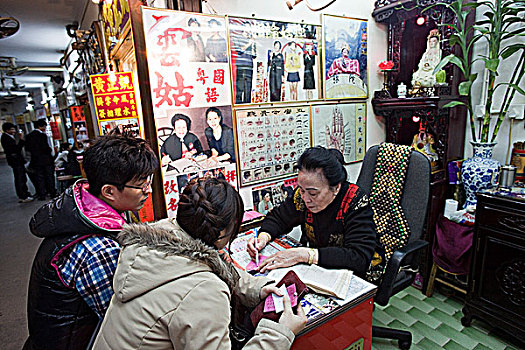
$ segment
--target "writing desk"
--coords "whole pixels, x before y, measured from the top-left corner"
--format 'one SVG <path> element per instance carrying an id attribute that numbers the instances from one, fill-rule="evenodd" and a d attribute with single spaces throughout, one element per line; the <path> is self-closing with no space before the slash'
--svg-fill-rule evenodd
<path id="1" fill-rule="evenodd" d="M 293 350 L 306 349 L 320 349 L 324 350 L 335 349 L 345 349 L 354 350 L 363 349 L 367 350 L 371 349 L 372 341 L 372 324 L 373 298 L 378 288 L 374 289 L 324 315 L 308 323 L 305 329 L 298 334 L 292 346 Z"/>
<path id="2" fill-rule="evenodd" d="M 304 349 L 318 349 L 327 350 L 332 349 L 367 350 L 371 349 L 372 341 L 372 322 L 373 300 L 377 290 L 374 285 L 372 289 L 369 284 L 353 274 L 348 295 L 353 294 L 357 296 L 336 307 L 331 311 L 308 321 L 307 326 L 297 336 L 292 346 L 293 350 Z M 237 267 L 244 269 L 249 258 L 245 252 L 247 240 L 254 234 L 249 231 L 238 236 L 230 247 L 233 251 L 228 253 Z M 275 249 L 287 249 L 299 243 L 286 236 L 271 242 Z M 236 255 L 231 252 L 242 253 Z"/>

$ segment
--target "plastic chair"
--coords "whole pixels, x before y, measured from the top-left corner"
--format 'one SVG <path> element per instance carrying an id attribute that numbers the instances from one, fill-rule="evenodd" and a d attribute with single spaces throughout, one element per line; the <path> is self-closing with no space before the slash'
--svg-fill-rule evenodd
<path id="1" fill-rule="evenodd" d="M 383 306 L 387 305 L 391 296 L 411 285 L 415 279 L 418 269 L 419 251 L 429 243 L 421 239 L 426 216 L 429 199 L 430 183 L 430 163 L 427 157 L 417 151 L 413 151 L 410 157 L 401 200 L 401 204 L 410 229 L 410 236 L 407 244 L 394 252 L 389 261 L 373 302 Z M 367 194 L 371 192 L 379 145 L 371 147 L 366 153 L 357 183 Z M 400 349 L 409 349 L 412 341 L 412 335 L 409 331 L 373 326 L 371 336 L 390 339 L 397 339 Z"/>

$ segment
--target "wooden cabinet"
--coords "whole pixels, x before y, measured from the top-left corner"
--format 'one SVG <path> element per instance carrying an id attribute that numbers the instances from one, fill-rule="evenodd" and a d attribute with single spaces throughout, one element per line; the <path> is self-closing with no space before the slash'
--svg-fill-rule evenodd
<path id="1" fill-rule="evenodd" d="M 463 312 L 464 316 L 461 321 L 464 326 L 469 326 L 473 317 L 479 318 L 500 329 L 507 332 L 525 345 L 525 200 L 521 200 L 484 193 L 478 195 L 474 241 L 474 254 L 469 279 L 466 302 Z"/>

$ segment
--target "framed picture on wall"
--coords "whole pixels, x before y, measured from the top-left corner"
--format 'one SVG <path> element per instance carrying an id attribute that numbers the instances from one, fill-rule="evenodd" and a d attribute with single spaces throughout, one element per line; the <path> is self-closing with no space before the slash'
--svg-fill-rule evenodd
<path id="1" fill-rule="evenodd" d="M 274 207 L 279 205 L 288 198 L 293 198 L 295 188 L 297 187 L 297 177 L 295 177 L 275 182 L 267 183 L 253 187 L 251 191 L 253 203 L 253 209 L 261 214 L 265 215 L 269 213 Z"/>
<path id="2" fill-rule="evenodd" d="M 363 161 L 366 150 L 366 103 L 362 103 L 332 104 L 312 106 L 312 136 L 313 146 L 323 146 L 327 148 L 335 148 L 341 151 L 344 157 L 345 162 Z"/>
<path id="3" fill-rule="evenodd" d="M 262 108 L 247 110 L 236 110 L 235 115 L 237 133 L 239 176 L 241 186 L 267 181 L 291 175 L 297 173 L 296 164 L 297 158 L 311 145 L 310 136 L 310 108 L 306 106 L 289 106 L 291 107 Z"/>
<path id="4" fill-rule="evenodd" d="M 321 98 L 321 90 L 319 81 L 320 61 L 320 26 L 301 23 L 282 22 L 250 18 L 228 17 L 228 30 L 230 45 L 231 76 L 234 105 L 316 100 Z"/>
<path id="5" fill-rule="evenodd" d="M 367 47 L 367 21 L 362 19 L 358 19 L 346 17 L 329 15 L 322 15 L 323 41 L 323 83 L 325 99 L 368 98 Z"/>

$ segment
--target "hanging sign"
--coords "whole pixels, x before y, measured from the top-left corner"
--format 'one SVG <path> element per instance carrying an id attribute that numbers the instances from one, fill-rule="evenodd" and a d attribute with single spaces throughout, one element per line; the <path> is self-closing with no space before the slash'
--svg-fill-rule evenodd
<path id="1" fill-rule="evenodd" d="M 85 121 L 85 117 L 84 113 L 83 106 L 73 106 L 69 108 L 72 110 L 71 111 L 72 121 L 75 122 L 81 122 Z"/>
<path id="2" fill-rule="evenodd" d="M 116 127 L 122 132 L 127 132 L 137 136 L 141 135 L 132 73 L 133 72 L 119 72 L 121 73 L 107 74 L 91 75 L 90 77 L 92 90 L 100 134 L 105 135 Z"/>

